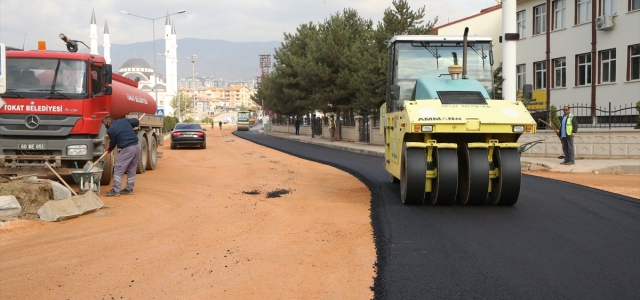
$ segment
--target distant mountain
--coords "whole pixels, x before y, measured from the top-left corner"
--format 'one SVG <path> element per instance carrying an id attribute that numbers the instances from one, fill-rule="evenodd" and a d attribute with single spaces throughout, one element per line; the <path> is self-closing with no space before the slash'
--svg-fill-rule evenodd
<path id="1" fill-rule="evenodd" d="M 178 68 L 178 78 L 192 77 L 192 62 L 186 58 L 192 55 L 198 55 L 195 64 L 195 73 L 200 77 L 215 77 L 230 81 L 241 80 L 251 80 L 261 75 L 260 67 L 259 54 L 273 54 L 275 49 L 280 47 L 281 43 L 276 41 L 268 42 L 232 42 L 220 40 L 209 40 L 190 38 L 186 38 L 177 40 Z M 160 56 L 155 53 L 165 53 L 165 41 L 157 38 L 154 52 L 152 41 L 127 44 L 111 44 L 111 62 L 115 71 L 128 59 L 137 57 L 146 60 L 153 68 L 154 60 L 152 54 L 156 56 L 156 72 L 166 74 L 165 64 L 166 60 L 164 56 Z M 105 53 L 100 44 L 100 54 Z"/>

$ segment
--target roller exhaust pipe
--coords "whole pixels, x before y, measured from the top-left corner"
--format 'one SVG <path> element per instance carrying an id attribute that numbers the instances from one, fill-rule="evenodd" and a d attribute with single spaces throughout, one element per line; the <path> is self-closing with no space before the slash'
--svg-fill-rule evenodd
<path id="1" fill-rule="evenodd" d="M 467 76 L 467 46 L 468 44 L 467 37 L 469 29 L 468 27 L 465 27 L 463 38 L 463 64 L 462 75 L 462 79 L 468 79 Z"/>

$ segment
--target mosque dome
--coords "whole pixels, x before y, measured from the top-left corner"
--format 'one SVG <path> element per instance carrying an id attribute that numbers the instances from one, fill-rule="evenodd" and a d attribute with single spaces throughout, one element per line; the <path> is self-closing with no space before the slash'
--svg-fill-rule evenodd
<path id="1" fill-rule="evenodd" d="M 126 60 L 120 68 L 143 68 L 152 69 L 151 65 L 143 59 L 139 58 L 131 58 L 127 60 Z"/>
<path id="2" fill-rule="evenodd" d="M 127 73 L 139 73 L 143 75 L 148 78 L 153 74 L 154 70 L 148 62 L 143 59 L 139 58 L 133 58 L 126 60 L 118 70 L 119 73 L 126 76 Z"/>

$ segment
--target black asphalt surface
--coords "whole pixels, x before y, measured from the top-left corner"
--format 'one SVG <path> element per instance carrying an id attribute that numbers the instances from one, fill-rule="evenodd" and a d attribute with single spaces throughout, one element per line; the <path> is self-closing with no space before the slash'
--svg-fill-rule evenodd
<path id="1" fill-rule="evenodd" d="M 333 166 L 352 174 L 368 186 L 372 193 L 371 216 L 377 250 L 378 272 L 374 285 L 375 299 L 640 299 L 640 200 L 573 184 L 523 174 L 519 201 L 512 207 L 500 207 L 489 205 L 470 207 L 459 205 L 441 207 L 429 205 L 415 206 L 404 206 L 399 199 L 399 185 L 389 182 L 389 174 L 384 170 L 382 158 L 298 142 L 249 131 L 233 133 L 239 137 L 302 158 Z"/>

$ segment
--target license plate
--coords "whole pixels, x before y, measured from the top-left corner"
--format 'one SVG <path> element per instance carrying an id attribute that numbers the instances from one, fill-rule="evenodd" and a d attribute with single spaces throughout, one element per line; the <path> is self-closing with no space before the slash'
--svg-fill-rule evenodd
<path id="1" fill-rule="evenodd" d="M 22 150 L 46 150 L 46 148 L 45 144 L 19 144 L 19 149 Z"/>

